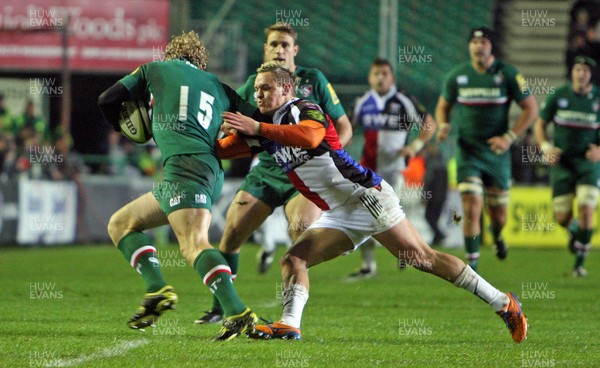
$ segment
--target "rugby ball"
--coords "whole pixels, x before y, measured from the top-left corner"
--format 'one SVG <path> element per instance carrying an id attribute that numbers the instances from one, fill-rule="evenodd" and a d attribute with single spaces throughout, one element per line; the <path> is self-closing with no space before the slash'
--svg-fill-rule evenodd
<path id="1" fill-rule="evenodd" d="M 143 100 L 138 100 L 136 101 L 126 101 L 122 103 L 120 111 L 119 124 L 123 135 L 133 142 L 141 144 L 149 141 L 152 137 L 152 123 L 146 105 Z"/>

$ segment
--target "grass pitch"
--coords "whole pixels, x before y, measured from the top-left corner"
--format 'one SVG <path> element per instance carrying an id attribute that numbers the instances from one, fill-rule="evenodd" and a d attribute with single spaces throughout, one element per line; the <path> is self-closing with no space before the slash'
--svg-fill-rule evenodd
<path id="1" fill-rule="evenodd" d="M 201 326 L 192 323 L 211 303 L 211 295 L 198 276 L 182 259 L 175 246 L 159 250 L 164 275 L 181 297 L 176 311 L 167 311 L 155 327 L 143 332 L 128 329 L 125 323 L 135 312 L 144 290 L 142 280 L 113 246 L 75 246 L 43 249 L 0 249 L 0 278 L 3 282 L 0 330 L 0 367 L 76 366 L 81 367 L 361 367 L 597 367 L 600 363 L 600 317 L 600 252 L 592 252 L 587 264 L 590 276 L 574 280 L 569 274 L 573 259 L 566 249 L 544 250 L 511 249 L 508 260 L 497 261 L 490 249 L 483 249 L 480 270 L 485 278 L 500 289 L 514 291 L 521 299 L 530 324 L 529 340 L 515 345 L 503 323 L 486 304 L 469 293 L 437 278 L 411 269 L 399 271 L 396 261 L 382 248 L 378 248 L 379 275 L 371 280 L 349 283 L 344 279 L 359 263 L 359 256 L 342 257 L 316 267 L 310 271 L 312 286 L 303 317 L 303 341 L 257 341 L 241 338 L 226 343 L 209 341 L 219 328 L 215 325 Z M 235 284 L 242 299 L 262 317 L 275 320 L 279 317 L 281 280 L 276 266 L 265 275 L 257 274 L 255 256 L 258 247 L 249 245 L 242 252 L 240 272 Z M 450 251 L 460 256 L 463 251 Z"/>

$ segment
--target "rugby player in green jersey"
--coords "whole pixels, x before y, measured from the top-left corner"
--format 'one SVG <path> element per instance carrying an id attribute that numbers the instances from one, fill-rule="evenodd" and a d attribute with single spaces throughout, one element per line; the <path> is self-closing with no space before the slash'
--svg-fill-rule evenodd
<path id="1" fill-rule="evenodd" d="M 164 311 L 174 308 L 178 298 L 172 286 L 168 285 L 162 276 L 156 250 L 152 241 L 143 231 L 167 223 L 171 225 L 179 243 L 182 255 L 197 272 L 221 304 L 226 318 L 215 340 L 229 340 L 245 332 L 253 331 L 257 316 L 238 297 L 231 281 L 231 270 L 221 253 L 210 245 L 208 235 L 211 218 L 211 206 L 220 193 L 223 182 L 223 172 L 220 160 L 216 157 L 216 138 L 222 123 L 221 114 L 226 111 L 245 111 L 253 115 L 258 109 L 244 101 L 230 88 L 222 83 L 212 74 L 205 72 L 207 58 L 206 49 L 194 31 L 173 38 L 166 47 L 164 60 L 144 64 L 102 93 L 97 102 L 108 121 L 119 131 L 119 111 L 121 103 L 128 100 L 153 100 L 152 117 L 153 136 L 163 158 L 164 180 L 154 186 L 153 190 L 132 201 L 113 214 L 108 224 L 108 231 L 111 239 L 134 269 L 143 277 L 147 292 L 137 312 L 128 322 L 130 328 L 143 329 L 153 324 Z"/>
<path id="2" fill-rule="evenodd" d="M 569 249 L 576 255 L 573 276 L 578 277 L 584 276 L 588 273 L 583 267 L 585 259 L 589 252 L 593 228 L 593 215 L 598 201 L 600 190 L 600 88 L 591 84 L 592 72 L 597 63 L 591 58 L 584 56 L 579 56 L 574 59 L 574 64 L 571 71 L 571 82 L 557 89 L 555 93 L 548 96 L 535 125 L 535 135 L 545 157 L 544 161 L 552 165 L 551 172 L 551 181 L 554 213 L 557 222 L 569 231 Z M 554 123 L 554 141 L 550 142 L 546 133 L 546 128 L 549 123 Z M 577 201 L 578 219 L 573 219 L 573 200 Z"/>
<path id="3" fill-rule="evenodd" d="M 458 188 L 461 194 L 464 216 L 463 229 L 468 262 L 473 269 L 477 269 L 481 242 L 481 227 L 480 222 L 484 204 L 483 196 L 490 216 L 497 257 L 503 260 L 507 255 L 507 247 L 501 236 L 501 232 L 506 222 L 511 174 L 510 144 L 531 126 L 538 114 L 537 104 L 533 96 L 529 95 L 522 75 L 511 65 L 496 59 L 494 53 L 495 34 L 490 28 L 481 27 L 471 30 L 468 44 L 470 61 L 462 64 L 450 71 L 444 79 L 441 95 L 436 106 L 435 119 L 438 124 L 438 140 L 442 141 L 446 139 L 452 126 L 458 130 L 457 169 Z M 513 127 L 509 129 L 508 112 L 513 99 L 522 110 Z M 452 121 L 450 125 L 450 114 L 454 107 Z"/>
<path id="4" fill-rule="evenodd" d="M 298 192 L 271 156 L 265 152 L 259 154 L 259 162 L 245 178 L 230 206 L 226 216 L 226 224 L 219 248 L 231 268 L 233 275 L 237 274 L 240 248 L 277 207 L 284 206 L 285 214 L 289 224 L 288 230 L 291 240 L 295 241 L 305 229 L 317 219 L 321 212 L 318 207 Z M 352 133 L 351 124 L 333 88 L 320 70 L 295 65 L 295 57 L 300 49 L 297 43 L 297 32 L 287 23 L 276 23 L 265 29 L 266 41 L 264 45 L 264 62 L 275 61 L 294 72 L 300 78 L 297 88 L 298 96 L 316 103 L 328 114 L 333 121 L 343 146 L 350 140 Z M 194 322 L 199 324 L 216 323 L 222 319 L 222 309 L 217 298 L 214 298 L 213 307 Z M 256 104 L 254 86 L 256 74 L 249 76 L 245 84 L 237 92 L 246 100 Z"/>

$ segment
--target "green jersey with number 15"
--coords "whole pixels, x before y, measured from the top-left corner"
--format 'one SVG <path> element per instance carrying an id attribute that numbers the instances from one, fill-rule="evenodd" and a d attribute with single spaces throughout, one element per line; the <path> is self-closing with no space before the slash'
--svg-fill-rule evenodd
<path id="1" fill-rule="evenodd" d="M 188 61 L 182 60 L 169 60 L 146 63 L 119 81 L 127 88 L 133 100 L 141 99 L 154 102 L 152 109 L 152 129 L 153 137 L 163 157 L 163 162 L 174 155 L 201 153 L 212 153 L 216 155 L 216 141 L 222 121 L 222 113 L 226 111 L 239 111 L 246 115 L 252 115 L 257 108 L 245 102 L 233 89 L 223 84 L 213 75 L 199 69 Z"/>

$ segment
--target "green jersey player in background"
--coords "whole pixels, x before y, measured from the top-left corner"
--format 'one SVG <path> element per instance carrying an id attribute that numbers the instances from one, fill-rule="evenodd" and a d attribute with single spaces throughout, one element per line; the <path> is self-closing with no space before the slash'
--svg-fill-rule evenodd
<path id="1" fill-rule="evenodd" d="M 479 260 L 479 250 L 481 243 L 481 228 L 480 221 L 484 205 L 483 196 L 485 187 L 485 203 L 490 216 L 497 257 L 503 260 L 507 255 L 507 248 L 500 234 L 506 222 L 511 174 L 510 144 L 531 126 L 538 114 L 537 103 L 524 86 L 524 78 L 513 66 L 495 58 L 495 34 L 491 29 L 482 27 L 471 30 L 468 44 L 470 61 L 460 65 L 449 72 L 444 79 L 441 95 L 436 106 L 435 119 L 438 124 L 438 138 L 441 142 L 447 138 L 451 126 L 458 130 L 457 175 L 464 213 L 463 229 L 468 262 L 476 271 Z M 515 100 L 522 110 L 513 127 L 509 129 L 508 114 L 511 101 Z M 455 110 L 450 125 L 450 113 L 456 104 Z"/>
<path id="2" fill-rule="evenodd" d="M 579 56 L 574 59 L 574 64 L 571 71 L 571 82 L 557 89 L 555 93 L 548 96 L 541 111 L 535 126 L 535 135 L 545 157 L 545 161 L 551 164 L 551 181 L 554 213 L 557 222 L 568 230 L 570 236 L 569 249 L 576 255 L 573 276 L 578 277 L 588 274 L 583 267 L 585 259 L 589 251 L 593 230 L 593 215 L 598 202 L 600 182 L 600 89 L 591 83 L 592 71 L 596 66 L 596 62 L 587 56 Z M 553 144 L 548 138 L 546 128 L 549 123 L 554 123 L 555 127 Z M 578 209 L 578 219 L 573 219 L 573 202 L 576 198 Z"/>
<path id="3" fill-rule="evenodd" d="M 130 328 L 141 329 L 152 325 L 165 310 L 173 309 L 179 299 L 172 286 L 168 285 L 161 274 L 157 253 L 152 241 L 143 231 L 167 223 L 171 225 L 179 243 L 181 254 L 197 272 L 223 307 L 226 318 L 215 340 L 228 340 L 254 328 L 257 317 L 238 297 L 231 281 L 231 270 L 221 253 L 210 245 L 207 232 L 211 221 L 211 205 L 217 198 L 223 185 L 223 171 L 216 153 L 216 138 L 222 123 L 221 114 L 226 111 L 245 111 L 251 114 L 257 111 L 255 107 L 246 103 L 229 87 L 220 83 L 214 75 L 205 72 L 207 57 L 205 47 L 194 31 L 173 38 L 166 48 L 164 60 L 144 64 L 102 93 L 98 100 L 100 108 L 108 121 L 119 131 L 119 109 L 122 102 L 129 100 L 153 100 L 152 119 L 153 136 L 163 157 L 164 173 L 163 181 L 154 185 L 154 190 L 132 201 L 113 214 L 108 224 L 108 231 L 112 240 L 131 265 L 143 278 L 147 292 L 137 312 L 128 323 Z"/>
<path id="4" fill-rule="evenodd" d="M 297 191 L 272 157 L 266 152 L 259 154 L 259 162 L 246 177 L 229 208 L 226 217 L 226 223 L 219 249 L 228 262 L 235 276 L 238 268 L 240 248 L 278 206 L 284 206 L 285 214 L 289 223 L 288 232 L 293 242 L 318 218 L 321 212 L 319 208 Z M 301 67 L 295 64 L 295 57 L 298 53 L 297 34 L 293 27 L 285 23 L 275 23 L 265 30 L 266 40 L 264 47 L 264 62 L 275 61 L 293 71 L 299 77 L 298 96 L 316 103 L 332 118 L 341 142 L 343 146 L 350 140 L 352 133 L 351 124 L 333 88 L 319 69 Z M 220 322 L 222 316 L 222 309 L 215 297 L 212 309 L 194 322 L 201 324 Z M 245 84 L 237 92 L 248 101 L 256 102 L 254 85 L 256 74 L 249 76 Z"/>

